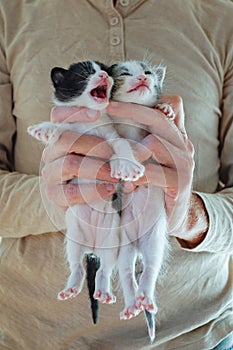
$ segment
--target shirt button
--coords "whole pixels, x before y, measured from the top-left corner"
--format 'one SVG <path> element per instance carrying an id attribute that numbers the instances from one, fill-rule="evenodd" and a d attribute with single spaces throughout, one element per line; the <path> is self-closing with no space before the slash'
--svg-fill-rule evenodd
<path id="1" fill-rule="evenodd" d="M 112 17 L 110 20 L 110 24 L 114 26 L 114 25 L 118 24 L 119 20 L 117 17 Z"/>
<path id="2" fill-rule="evenodd" d="M 113 38 L 112 36 L 111 43 L 111 44 L 115 46 L 120 44 L 120 38 L 116 36 L 114 36 Z"/>
<path id="3" fill-rule="evenodd" d="M 129 4 L 129 0 L 120 0 L 121 7 L 122 6 L 128 6 Z"/>

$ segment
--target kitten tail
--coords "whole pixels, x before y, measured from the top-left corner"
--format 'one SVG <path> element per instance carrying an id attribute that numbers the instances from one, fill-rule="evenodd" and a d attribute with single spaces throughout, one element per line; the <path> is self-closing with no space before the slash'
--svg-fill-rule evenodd
<path id="1" fill-rule="evenodd" d="M 95 281 L 96 273 L 100 266 L 100 259 L 96 256 L 93 254 L 87 254 L 86 258 L 87 264 L 87 283 L 90 301 L 91 301 L 92 319 L 94 324 L 97 324 L 98 318 L 98 314 L 99 304 L 98 300 L 94 299 L 93 296 L 95 289 Z"/>
<path id="2" fill-rule="evenodd" d="M 155 317 L 153 313 L 151 313 L 146 310 L 144 310 L 144 312 L 146 320 L 147 323 L 148 333 L 150 340 L 151 344 L 152 344 L 155 338 Z"/>
<path id="3" fill-rule="evenodd" d="M 118 213 L 121 218 L 122 210 L 122 201 L 123 189 L 124 181 L 120 180 L 120 181 L 117 186 L 116 190 L 113 194 L 112 199 L 112 205 L 113 209 L 117 210 Z"/>

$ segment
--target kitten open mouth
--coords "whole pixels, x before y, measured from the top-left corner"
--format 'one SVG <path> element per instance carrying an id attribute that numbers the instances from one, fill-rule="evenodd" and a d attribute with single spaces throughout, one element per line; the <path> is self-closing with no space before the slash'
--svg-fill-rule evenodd
<path id="1" fill-rule="evenodd" d="M 100 85 L 90 91 L 90 95 L 97 101 L 101 101 L 106 100 L 107 96 L 108 85 L 106 84 L 102 84 L 104 85 Z"/>

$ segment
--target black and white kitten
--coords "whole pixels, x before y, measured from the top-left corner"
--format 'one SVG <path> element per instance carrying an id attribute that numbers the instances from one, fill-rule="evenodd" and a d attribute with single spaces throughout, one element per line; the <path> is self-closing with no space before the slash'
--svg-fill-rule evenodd
<path id="1" fill-rule="evenodd" d="M 113 79 L 108 75 L 106 66 L 101 63 L 92 61 L 86 61 L 71 65 L 69 69 L 55 68 L 51 71 L 51 77 L 55 90 L 54 101 L 56 105 L 65 106 L 80 106 L 100 110 L 101 116 L 97 121 L 90 123 L 57 123 L 45 122 L 28 127 L 28 131 L 30 135 L 45 143 L 55 142 L 64 131 L 71 130 L 102 137 L 106 140 L 113 149 L 114 153 L 110 160 L 111 176 L 129 181 L 135 181 L 144 174 L 144 166 L 136 160 L 129 142 L 120 138 L 112 122 L 105 109 L 109 101 L 110 94 L 113 83 Z M 85 269 L 83 263 L 84 254 L 93 253 L 100 257 L 100 267 L 96 276 L 94 297 L 105 304 L 115 302 L 115 297 L 112 293 L 110 279 L 117 258 L 120 236 L 119 232 L 120 228 L 119 216 L 113 208 L 111 199 L 94 203 L 94 207 L 86 204 L 73 206 L 67 209 L 65 218 L 67 231 L 66 236 L 66 250 L 70 271 L 70 275 L 65 288 L 58 295 L 58 299 L 63 300 L 76 296 L 81 292 L 85 278 Z M 71 183 L 91 183 L 90 179 L 73 179 Z"/>

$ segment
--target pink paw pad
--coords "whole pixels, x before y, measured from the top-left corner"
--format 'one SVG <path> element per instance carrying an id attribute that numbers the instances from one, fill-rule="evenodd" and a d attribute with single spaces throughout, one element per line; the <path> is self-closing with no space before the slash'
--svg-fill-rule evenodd
<path id="1" fill-rule="evenodd" d="M 128 320 L 139 315 L 142 310 L 142 307 L 138 304 L 136 304 L 129 307 L 126 307 L 120 314 L 120 319 L 123 320 Z"/>
<path id="2" fill-rule="evenodd" d="M 142 293 L 136 297 L 137 304 L 139 305 L 148 311 L 148 312 L 155 313 L 157 312 L 157 307 L 152 299 L 148 297 L 143 293 Z"/>
<path id="3" fill-rule="evenodd" d="M 72 298 L 73 298 L 79 294 L 78 290 L 74 288 L 68 288 L 70 289 L 64 290 L 58 293 L 57 299 L 60 300 L 66 300 Z"/>
<path id="4" fill-rule="evenodd" d="M 93 295 L 94 299 L 95 299 L 102 303 L 111 304 L 116 302 L 116 297 L 113 295 L 107 292 L 103 292 L 99 291 L 97 292 Z"/>

